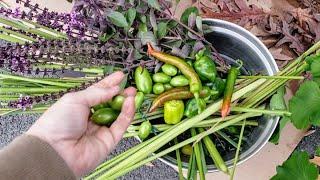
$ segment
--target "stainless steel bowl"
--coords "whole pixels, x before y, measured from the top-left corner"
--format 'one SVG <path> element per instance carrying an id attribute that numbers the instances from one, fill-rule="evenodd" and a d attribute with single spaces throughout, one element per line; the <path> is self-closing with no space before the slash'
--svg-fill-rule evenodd
<path id="1" fill-rule="evenodd" d="M 235 24 L 226 21 L 214 19 L 204 19 L 203 23 L 209 26 L 213 32 L 206 35 L 206 39 L 213 44 L 218 51 L 225 59 L 231 63 L 238 59 L 243 60 L 245 69 L 250 72 L 255 73 L 255 72 L 266 75 L 272 75 L 278 71 L 278 68 L 275 61 L 269 51 L 259 39 L 245 29 Z M 259 151 L 268 141 L 275 129 L 277 125 L 279 118 L 275 117 L 266 116 L 259 119 L 259 126 L 255 128 L 249 137 L 249 142 L 240 155 L 238 164 L 242 163 L 247 160 Z M 174 155 L 167 155 L 159 159 L 172 167 L 176 167 L 176 160 Z M 233 155 L 229 154 L 224 157 L 226 161 L 227 166 L 230 167 L 233 165 Z M 214 165 L 208 165 L 209 172 L 218 171 Z M 185 161 L 182 166 L 186 169 L 188 164 Z"/>

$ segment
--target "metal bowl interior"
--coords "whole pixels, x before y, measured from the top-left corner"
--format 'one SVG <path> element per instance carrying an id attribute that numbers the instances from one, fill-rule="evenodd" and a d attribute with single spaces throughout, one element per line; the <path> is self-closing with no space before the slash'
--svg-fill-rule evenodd
<path id="1" fill-rule="evenodd" d="M 262 43 L 262 42 L 248 31 L 237 25 L 226 21 L 213 19 L 204 19 L 203 23 L 209 26 L 212 30 L 212 32 L 206 35 L 206 39 L 213 44 L 221 56 L 225 58 L 230 63 L 234 63 L 236 59 L 241 59 L 244 63 L 245 70 L 250 73 L 257 73 L 265 75 L 274 75 L 278 70 L 276 63 L 269 51 Z M 251 157 L 261 149 L 268 141 L 275 129 L 280 118 L 276 117 L 265 116 L 258 119 L 259 124 L 249 136 L 248 140 L 239 157 L 238 165 Z M 177 163 L 174 154 L 169 154 L 159 159 L 175 168 Z M 228 167 L 232 167 L 234 153 L 229 153 L 223 157 Z M 208 166 L 208 172 L 217 171 L 216 167 L 212 164 Z M 182 163 L 185 170 L 188 166 L 187 161 Z"/>

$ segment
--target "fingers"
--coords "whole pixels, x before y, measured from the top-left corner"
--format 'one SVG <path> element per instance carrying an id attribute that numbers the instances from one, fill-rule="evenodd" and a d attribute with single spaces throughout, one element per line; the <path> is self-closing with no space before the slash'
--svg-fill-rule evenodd
<path id="1" fill-rule="evenodd" d="M 132 87 L 125 89 L 124 94 L 127 96 L 123 104 L 121 112 L 116 121 L 111 125 L 110 130 L 113 136 L 115 144 L 117 144 L 121 139 L 123 135 L 127 129 L 134 117 L 135 113 L 135 99 L 136 89 Z"/>
<path id="2" fill-rule="evenodd" d="M 119 85 L 124 77 L 123 73 L 119 71 L 112 74 L 100 81 L 84 90 L 74 93 L 70 93 L 66 95 L 65 94 L 64 101 L 67 101 L 79 103 L 86 105 L 90 107 L 103 103 L 111 99 L 116 95 L 119 94 L 120 90 Z"/>
<path id="3" fill-rule="evenodd" d="M 124 76 L 123 72 L 119 71 L 114 73 L 113 73 L 100 81 L 95 84 L 91 86 L 100 88 L 107 88 L 119 85 L 123 79 L 125 75 Z"/>

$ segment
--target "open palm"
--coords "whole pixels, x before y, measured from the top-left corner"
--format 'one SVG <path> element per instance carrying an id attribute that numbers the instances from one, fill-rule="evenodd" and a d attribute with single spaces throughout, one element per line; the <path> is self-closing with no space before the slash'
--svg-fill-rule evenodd
<path id="1" fill-rule="evenodd" d="M 123 72 L 116 72 L 88 88 L 82 91 L 71 93 L 65 95 L 44 113 L 28 131 L 27 134 L 33 135 L 38 137 L 49 143 L 59 154 L 73 171 L 75 175 L 79 177 L 93 170 L 98 164 L 102 162 L 121 139 L 134 116 L 135 110 L 134 103 L 135 89 L 131 87 L 126 89 L 123 94 L 126 98 L 123 105 L 122 110 L 118 118 L 110 127 L 100 126 L 94 124 L 89 120 L 90 111 L 90 107 L 109 100 L 116 95 L 120 93 L 119 85 L 124 76 Z"/>

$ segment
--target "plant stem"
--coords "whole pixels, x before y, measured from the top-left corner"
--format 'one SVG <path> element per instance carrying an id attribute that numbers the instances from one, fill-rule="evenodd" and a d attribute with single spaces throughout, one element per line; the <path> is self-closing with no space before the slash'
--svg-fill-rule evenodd
<path id="1" fill-rule="evenodd" d="M 14 43 L 25 44 L 26 41 L 23 40 L 9 35 L 2 33 L 0 33 L 0 39 Z"/>
<path id="2" fill-rule="evenodd" d="M 49 81 L 37 79 L 27 78 L 28 77 L 17 76 L 5 74 L 0 74 L 1 79 L 2 78 L 6 78 L 11 79 L 24 81 L 29 82 L 44 84 L 56 86 L 61 87 L 68 87 L 66 88 L 75 87 L 70 85 L 69 84 L 56 82 Z"/>
<path id="3" fill-rule="evenodd" d="M 231 111 L 240 112 L 255 112 L 264 114 L 275 115 L 283 116 L 283 115 L 287 116 L 291 116 L 291 113 L 287 111 L 279 110 L 271 110 L 259 109 L 253 108 L 237 107 L 233 107 L 232 106 Z"/>
<path id="4" fill-rule="evenodd" d="M 260 75 L 258 76 L 239 76 L 239 78 L 244 79 L 258 79 L 262 78 L 267 79 L 279 79 L 294 80 L 302 80 L 305 78 L 302 76 L 266 76 Z"/>
<path id="5" fill-rule="evenodd" d="M 11 93 L 49 93 L 58 92 L 66 90 L 66 88 L 53 87 L 39 88 L 35 87 L 31 87 L 21 88 L 22 87 L 17 88 L 13 87 L 7 88 L 1 87 L 0 90 L 0 94 Z"/>
<path id="6" fill-rule="evenodd" d="M 184 180 L 184 178 L 182 170 L 182 163 L 180 153 L 180 149 L 176 149 L 176 154 L 178 169 L 179 176 L 179 180 Z M 178 141 L 176 137 L 174 140 L 175 145 L 179 144 L 178 143 Z"/>
<path id="7" fill-rule="evenodd" d="M 204 180 L 205 179 L 205 175 L 201 159 L 201 153 L 199 145 L 200 142 L 193 145 L 193 153 L 195 153 L 196 161 L 199 172 L 200 178 L 200 180 Z M 192 137 L 197 135 L 197 133 L 195 129 L 193 128 L 191 128 L 191 135 Z"/>
<path id="8" fill-rule="evenodd" d="M 247 120 L 244 120 L 243 123 L 241 130 L 239 139 L 237 147 L 236 154 L 234 159 L 233 168 L 232 170 L 230 179 L 233 180 L 237 164 L 237 162 L 238 160 L 241 147 L 242 140 L 244 132 L 245 126 L 245 121 Z"/>
<path id="9" fill-rule="evenodd" d="M 236 148 L 237 148 L 237 143 L 234 142 L 228 135 L 221 131 L 217 131 L 216 133 L 220 136 L 222 137 L 233 146 Z"/>

